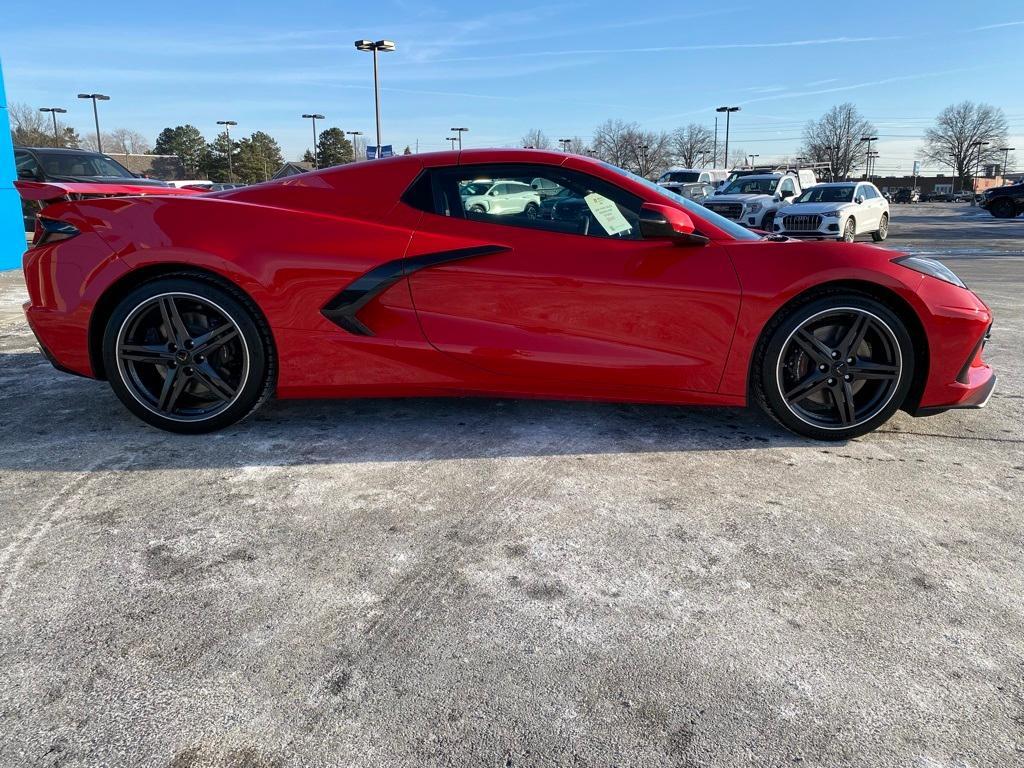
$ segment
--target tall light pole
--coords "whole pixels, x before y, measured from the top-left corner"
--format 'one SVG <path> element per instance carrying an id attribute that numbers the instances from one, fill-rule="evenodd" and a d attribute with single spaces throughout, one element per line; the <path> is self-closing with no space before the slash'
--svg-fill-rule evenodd
<path id="1" fill-rule="evenodd" d="M 350 140 L 352 144 L 353 152 L 353 162 L 355 162 L 356 158 L 355 150 L 356 146 L 356 136 L 364 135 L 362 131 L 345 131 L 346 134 L 352 137 Z"/>
<path id="2" fill-rule="evenodd" d="M 976 206 L 977 185 L 976 184 L 981 161 L 982 148 L 990 144 L 988 141 L 979 141 L 981 140 L 970 143 L 971 148 L 977 147 L 977 154 L 975 167 L 975 171 L 972 177 L 972 192 L 971 205 L 972 207 Z"/>
<path id="3" fill-rule="evenodd" d="M 754 159 L 760 156 L 759 154 L 751 154 L 749 155 L 750 165 L 752 169 L 754 166 Z"/>
<path id="4" fill-rule="evenodd" d="M 458 138 L 458 148 L 461 152 L 462 148 L 462 135 L 464 132 L 468 132 L 469 129 L 466 127 L 454 127 L 449 130 L 456 133 Z"/>
<path id="5" fill-rule="evenodd" d="M 316 127 L 316 119 L 324 120 L 324 115 L 314 113 L 302 114 L 302 118 L 307 119 L 311 119 L 312 123 L 313 141 L 314 170 L 318 168 L 317 132 Z"/>
<path id="6" fill-rule="evenodd" d="M 44 113 L 48 112 L 52 115 L 55 146 L 60 146 L 61 144 L 58 133 L 57 121 L 56 114 L 64 114 L 68 111 L 64 108 L 50 107 L 46 108 L 40 108 L 39 111 Z"/>
<path id="7" fill-rule="evenodd" d="M 739 111 L 742 109 L 738 106 L 724 106 L 716 108 L 716 112 L 720 113 L 724 112 L 726 115 L 725 151 L 725 167 L 728 168 L 729 162 L 728 150 L 729 144 L 730 120 L 731 113 Z"/>
<path id="8" fill-rule="evenodd" d="M 871 142 L 875 141 L 879 138 L 876 136 L 862 136 L 860 140 L 861 143 L 866 143 L 865 168 L 865 177 L 869 182 L 871 178 Z"/>
<path id="9" fill-rule="evenodd" d="M 571 143 L 573 139 L 565 138 L 557 139 L 561 145 L 562 152 L 568 152 L 568 147 Z"/>
<path id="10" fill-rule="evenodd" d="M 80 99 L 91 99 L 93 107 L 97 144 L 97 150 L 102 154 L 102 143 L 98 119 L 97 101 L 103 101 L 110 100 L 109 96 L 97 93 L 86 94 L 81 92 L 77 97 Z"/>
<path id="11" fill-rule="evenodd" d="M 717 152 L 718 130 L 718 118 L 716 114 L 715 118 L 714 141 L 712 164 L 712 168 L 717 168 Z"/>
<path id="12" fill-rule="evenodd" d="M 641 157 L 642 169 L 642 176 L 646 177 L 649 173 L 648 162 L 648 155 L 649 145 L 644 144 L 639 147 Z"/>
<path id="13" fill-rule="evenodd" d="M 458 142 L 458 137 L 454 136 L 449 136 L 445 140 L 450 142 L 450 149 L 454 152 L 456 145 L 457 140 Z"/>
<path id="14" fill-rule="evenodd" d="M 393 41 L 385 40 L 372 41 L 368 40 L 356 40 L 355 44 L 356 50 L 372 52 L 373 56 L 374 87 L 376 122 L 376 137 L 377 145 L 376 156 L 379 160 L 382 151 L 380 97 L 378 65 L 378 52 L 392 52 L 396 50 L 396 46 Z"/>
<path id="15" fill-rule="evenodd" d="M 1003 178 L 1005 184 L 1007 169 L 1008 159 L 1008 155 L 1009 151 L 1015 151 L 1014 147 L 1004 146 L 997 149 L 1004 152 L 1004 162 L 1001 169 Z"/>
<path id="16" fill-rule="evenodd" d="M 227 150 L 229 170 L 229 183 L 233 183 L 233 149 L 230 137 L 230 126 L 238 125 L 236 121 L 228 120 L 226 121 L 217 121 L 217 124 L 225 126 L 225 133 L 227 141 Z"/>

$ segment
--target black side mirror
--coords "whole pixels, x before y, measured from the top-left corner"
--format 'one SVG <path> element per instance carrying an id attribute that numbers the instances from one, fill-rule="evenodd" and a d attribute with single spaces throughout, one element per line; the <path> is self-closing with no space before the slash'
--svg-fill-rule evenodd
<path id="1" fill-rule="evenodd" d="M 794 197 L 794 191 L 787 189 L 780 192 L 780 199 L 786 199 Z"/>
<path id="2" fill-rule="evenodd" d="M 18 178 L 26 180 L 34 181 L 38 179 L 37 175 L 30 168 L 25 167 L 18 169 Z"/>

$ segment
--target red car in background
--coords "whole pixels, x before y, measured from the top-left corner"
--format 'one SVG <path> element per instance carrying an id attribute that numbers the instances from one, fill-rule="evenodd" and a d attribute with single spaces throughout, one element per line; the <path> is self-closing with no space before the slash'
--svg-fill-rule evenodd
<path id="1" fill-rule="evenodd" d="M 864 244 L 796 241 L 753 233 L 646 180 L 588 157 L 533 150 L 468 150 L 399 157 L 332 168 L 242 189 L 188 197 L 125 197 L 52 204 L 39 217 L 34 245 L 25 255 L 28 319 L 46 355 L 62 370 L 107 380 L 127 408 L 150 424 L 178 432 L 205 432 L 237 422 L 274 394 L 281 398 L 476 395 L 738 406 L 754 401 L 789 430 L 817 439 L 847 439 L 875 429 L 901 407 L 915 415 L 986 404 L 996 379 L 981 353 L 993 318 L 987 306 L 941 263 Z M 499 202 L 524 184 L 565 193 L 582 202 L 568 219 L 544 218 Z M 463 204 L 484 179 L 496 204 Z"/>

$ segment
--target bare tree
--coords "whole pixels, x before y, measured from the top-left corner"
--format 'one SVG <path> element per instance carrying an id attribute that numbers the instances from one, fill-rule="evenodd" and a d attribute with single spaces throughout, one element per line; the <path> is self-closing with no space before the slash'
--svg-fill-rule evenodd
<path id="1" fill-rule="evenodd" d="M 521 140 L 523 146 L 538 149 L 551 149 L 551 142 L 544 132 L 538 128 L 534 128 L 527 131 Z"/>
<path id="2" fill-rule="evenodd" d="M 706 127 L 692 122 L 684 128 L 677 129 L 672 135 L 672 148 L 676 161 L 681 165 L 688 168 L 697 168 L 703 163 L 705 158 L 710 158 L 714 150 L 714 141 L 713 132 Z"/>
<path id="3" fill-rule="evenodd" d="M 743 167 L 747 165 L 749 160 L 749 155 L 743 147 L 730 148 L 730 160 L 726 168 L 732 168 Z"/>
<path id="4" fill-rule="evenodd" d="M 606 162 L 647 177 L 670 166 L 672 155 L 672 140 L 670 135 L 665 132 L 643 131 L 637 123 L 627 123 L 621 120 L 607 120 L 595 129 L 592 146 L 595 155 Z"/>
<path id="5" fill-rule="evenodd" d="M 42 147 L 79 147 L 79 138 L 76 132 L 61 121 L 57 120 L 57 130 L 55 138 L 53 126 L 52 116 L 41 112 L 27 104 L 21 103 L 11 103 L 8 108 L 12 140 L 15 145 Z"/>
<path id="6" fill-rule="evenodd" d="M 149 154 L 152 147 L 141 133 L 127 128 L 118 128 L 108 132 L 102 132 L 103 150 L 110 154 Z M 86 135 L 82 142 L 83 146 L 93 151 L 97 150 L 96 138 L 95 133 Z"/>
<path id="7" fill-rule="evenodd" d="M 866 152 L 866 147 L 861 141 L 862 137 L 870 136 L 876 128 L 863 117 L 852 103 L 845 103 L 831 108 L 818 120 L 809 122 L 804 129 L 802 155 L 812 162 L 828 162 L 834 179 L 846 179 L 854 169 L 862 166 Z"/>
<path id="8" fill-rule="evenodd" d="M 592 150 L 588 144 L 579 136 L 573 136 L 570 140 L 566 148 L 567 151 L 575 154 L 588 155 L 592 154 Z"/>
<path id="9" fill-rule="evenodd" d="M 979 159 L 979 148 L 975 142 L 988 142 L 987 146 L 980 147 L 980 162 L 1002 163 L 1003 153 L 997 149 L 1006 145 L 1007 121 L 1001 109 L 984 104 L 965 101 L 945 108 L 937 117 L 935 126 L 926 130 L 925 137 L 924 156 L 950 166 L 961 179 L 972 174 Z"/>

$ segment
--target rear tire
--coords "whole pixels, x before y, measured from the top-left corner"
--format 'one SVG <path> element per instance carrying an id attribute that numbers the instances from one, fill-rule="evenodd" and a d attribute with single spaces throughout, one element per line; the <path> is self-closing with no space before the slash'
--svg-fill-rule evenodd
<path id="1" fill-rule="evenodd" d="M 883 214 L 880 221 L 879 229 L 871 234 L 874 242 L 881 242 L 886 240 L 888 232 L 889 219 L 888 214 Z"/>
<path id="2" fill-rule="evenodd" d="M 271 334 L 259 312 L 244 295 L 196 274 L 157 278 L 138 287 L 120 301 L 108 319 L 102 342 L 103 359 L 108 380 L 115 394 L 132 413 L 153 426 L 177 433 L 198 434 L 223 428 L 246 418 L 270 396 L 274 388 L 275 359 Z"/>
<path id="3" fill-rule="evenodd" d="M 996 218 L 1005 218 L 1007 219 L 1016 217 L 1016 209 L 1012 201 L 1008 199 L 1000 199 L 993 202 L 989 209 L 992 216 Z"/>
<path id="4" fill-rule="evenodd" d="M 905 324 L 888 306 L 866 295 L 848 291 L 838 291 L 805 301 L 771 322 L 755 352 L 751 383 L 752 398 L 771 418 L 798 435 L 820 440 L 848 440 L 875 430 L 901 407 L 910 388 L 914 371 L 914 345 Z"/>

